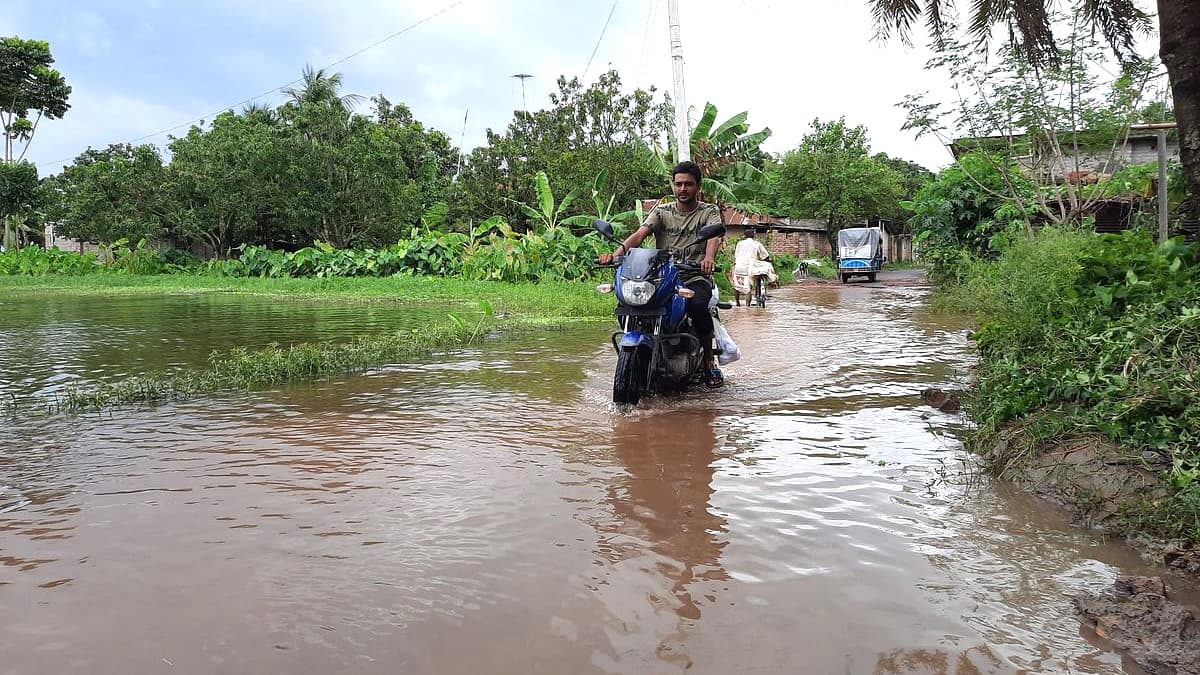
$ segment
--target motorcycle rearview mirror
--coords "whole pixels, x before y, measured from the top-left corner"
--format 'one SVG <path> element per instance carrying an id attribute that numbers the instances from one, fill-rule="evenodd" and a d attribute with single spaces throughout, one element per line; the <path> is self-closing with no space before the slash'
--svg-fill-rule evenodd
<path id="1" fill-rule="evenodd" d="M 614 240 L 614 231 L 612 225 L 606 221 L 600 219 L 596 219 L 592 222 L 595 228 L 604 238 L 611 241 Z"/>
<path id="2" fill-rule="evenodd" d="M 715 238 L 726 235 L 726 227 L 722 224 L 710 224 L 702 227 L 698 233 L 698 237 L 691 243 L 694 245 Z"/>

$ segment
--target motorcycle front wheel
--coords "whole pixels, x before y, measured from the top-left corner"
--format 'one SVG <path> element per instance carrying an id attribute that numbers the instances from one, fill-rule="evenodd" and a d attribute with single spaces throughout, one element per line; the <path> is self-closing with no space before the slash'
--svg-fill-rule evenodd
<path id="1" fill-rule="evenodd" d="M 613 391 L 613 403 L 636 405 L 639 401 L 645 386 L 649 358 L 648 349 L 641 347 L 631 349 L 623 349 L 619 352 L 614 376 Z"/>

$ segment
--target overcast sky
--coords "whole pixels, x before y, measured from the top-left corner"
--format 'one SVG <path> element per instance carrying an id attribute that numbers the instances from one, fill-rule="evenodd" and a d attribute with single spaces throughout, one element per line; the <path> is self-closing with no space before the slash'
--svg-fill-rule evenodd
<path id="1" fill-rule="evenodd" d="M 619 0 L 589 68 L 588 62 L 613 7 L 612 0 L 380 0 L 212 0 L 189 2 L 162 0 L 5 0 L 0 34 L 49 41 L 58 67 L 74 90 L 66 118 L 42 124 L 28 155 L 44 175 L 57 172 L 85 148 L 132 140 L 188 123 L 294 81 L 306 63 L 322 68 L 448 7 L 425 23 L 333 67 L 344 76 L 345 93 L 384 94 L 411 107 L 417 119 L 446 133 L 468 150 L 483 142 L 485 128 L 503 129 L 522 102 L 520 82 L 511 75 L 528 72 L 525 95 L 530 110 L 546 106 L 557 75 L 579 76 L 590 82 L 610 67 L 618 69 L 626 86 L 672 88 L 666 0 Z M 871 41 L 873 29 L 864 0 L 680 0 L 687 101 L 697 109 L 709 100 L 718 106 L 720 120 L 746 109 L 752 128 L 770 127 L 774 132 L 765 149 L 778 153 L 796 146 L 815 116 L 867 126 L 874 150 L 916 161 L 935 171 L 949 161 L 949 153 L 935 140 L 900 131 L 904 113 L 894 105 L 910 92 L 945 89 L 944 79 L 922 70 L 927 51 Z M 256 100 L 277 105 L 283 97 L 276 91 Z M 165 145 L 168 136 L 162 134 L 138 141 Z M 470 109 L 464 136 L 463 116 Z"/>

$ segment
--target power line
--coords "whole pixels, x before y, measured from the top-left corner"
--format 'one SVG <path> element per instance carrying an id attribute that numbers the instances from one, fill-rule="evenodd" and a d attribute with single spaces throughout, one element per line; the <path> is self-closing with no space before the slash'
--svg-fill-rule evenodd
<path id="1" fill-rule="evenodd" d="M 647 18 L 639 57 L 636 81 L 640 80 L 642 74 L 644 70 L 645 60 L 648 45 L 650 41 L 650 34 L 651 26 L 657 15 L 657 8 L 660 0 L 654 0 L 649 3 L 650 9 L 647 14 Z"/>
<path id="2" fill-rule="evenodd" d="M 202 122 L 224 112 L 250 103 L 260 98 L 279 91 L 303 81 L 298 78 L 251 97 L 224 107 L 217 111 L 162 130 L 141 136 L 125 142 L 129 145 Z M 345 62 L 359 55 L 418 27 L 466 2 L 468 0 L 457 0 L 449 5 L 367 46 L 324 66 L 322 70 L 328 69 Z M 68 157 L 50 162 L 40 162 L 38 166 L 58 164 L 73 159 Z"/>
<path id="3" fill-rule="evenodd" d="M 608 16 L 591 54 L 586 66 L 581 79 L 586 80 L 587 73 L 601 43 L 617 6 L 619 0 L 614 0 Z"/>

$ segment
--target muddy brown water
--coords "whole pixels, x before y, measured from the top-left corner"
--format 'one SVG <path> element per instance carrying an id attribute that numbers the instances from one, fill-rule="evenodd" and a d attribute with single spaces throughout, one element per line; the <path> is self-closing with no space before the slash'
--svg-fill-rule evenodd
<path id="1" fill-rule="evenodd" d="M 799 285 L 774 292 L 767 308 L 731 310 L 725 318 L 745 357 L 727 368 L 726 388 L 649 401 L 633 411 L 609 405 L 612 361 L 606 326 L 488 341 L 478 347 L 304 386 L 84 416 L 5 420 L 0 443 L 0 673 L 1017 673 L 1122 673 L 1137 669 L 1081 632 L 1068 596 L 1107 587 L 1118 573 L 1148 572 L 1125 547 L 1072 527 L 1061 513 L 972 474 L 956 438 L 962 420 L 921 406 L 921 388 L 954 385 L 971 362 L 963 325 L 928 314 L 923 288 Z"/>

